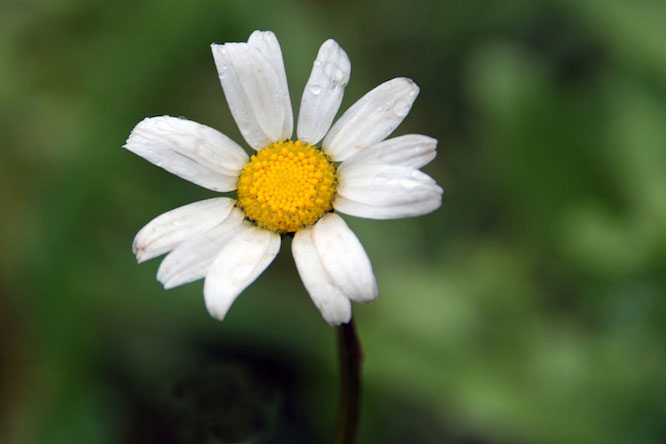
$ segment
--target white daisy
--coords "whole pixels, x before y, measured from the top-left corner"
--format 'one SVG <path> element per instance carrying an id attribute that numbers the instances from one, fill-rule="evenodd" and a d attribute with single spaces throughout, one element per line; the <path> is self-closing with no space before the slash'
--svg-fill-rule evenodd
<path id="1" fill-rule="evenodd" d="M 157 278 L 167 289 L 204 278 L 204 296 L 207 309 L 214 318 L 223 319 L 236 297 L 265 270 L 279 251 L 281 236 L 293 234 L 292 249 L 297 269 L 311 298 L 328 323 L 337 325 L 351 321 L 351 301 L 368 302 L 376 298 L 378 291 L 371 263 L 359 240 L 335 211 L 372 219 L 389 219 L 423 215 L 440 207 L 442 190 L 430 176 L 418 170 L 435 157 L 437 140 L 423 135 L 408 135 L 387 139 L 408 113 L 420 89 L 408 78 L 396 78 L 385 82 L 363 96 L 331 127 L 350 77 L 351 65 L 345 51 L 333 40 L 326 41 L 319 50 L 301 100 L 296 141 L 292 141 L 293 115 L 280 46 L 273 32 L 254 31 L 246 43 L 212 44 L 212 51 L 224 93 L 234 119 L 247 143 L 258 152 L 249 157 L 238 144 L 214 129 L 189 120 L 166 116 L 143 119 L 132 131 L 124 147 L 167 171 L 208 189 L 220 192 L 237 190 L 238 198 L 218 197 L 179 207 L 152 220 L 137 235 L 132 246 L 139 263 L 169 252 L 159 267 Z"/>

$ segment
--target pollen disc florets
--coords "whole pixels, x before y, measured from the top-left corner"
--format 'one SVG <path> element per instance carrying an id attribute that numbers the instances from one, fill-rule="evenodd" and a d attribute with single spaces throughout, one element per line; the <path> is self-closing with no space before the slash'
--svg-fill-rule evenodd
<path id="1" fill-rule="evenodd" d="M 335 166 L 321 150 L 309 144 L 298 141 L 288 140 L 274 143 L 255 154 L 245 166 L 240 175 L 238 185 L 238 206 L 244 210 L 246 217 L 252 220 L 261 227 L 282 233 L 294 232 L 315 222 L 331 209 L 336 185 Z"/>

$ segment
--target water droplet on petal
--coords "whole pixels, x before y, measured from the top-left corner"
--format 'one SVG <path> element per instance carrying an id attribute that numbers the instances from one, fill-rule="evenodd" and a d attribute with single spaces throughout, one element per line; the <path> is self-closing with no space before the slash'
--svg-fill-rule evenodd
<path id="1" fill-rule="evenodd" d="M 394 105 L 393 110 L 396 116 L 401 117 L 402 117 L 406 116 L 409 112 L 411 106 L 408 102 L 400 100 Z"/>
<path id="2" fill-rule="evenodd" d="M 412 190 L 417 187 L 417 183 L 414 181 L 407 179 L 402 179 L 400 180 L 399 181 L 399 185 L 405 190 Z"/>
<path id="3" fill-rule="evenodd" d="M 337 63 L 333 62 L 327 62 L 324 67 L 324 74 L 329 78 L 335 82 L 339 82 L 345 78 L 345 74 L 341 67 Z"/>
<path id="4" fill-rule="evenodd" d="M 314 84 L 309 86 L 309 90 L 311 94 L 315 95 L 319 95 L 322 91 L 322 88 L 318 85 Z"/>

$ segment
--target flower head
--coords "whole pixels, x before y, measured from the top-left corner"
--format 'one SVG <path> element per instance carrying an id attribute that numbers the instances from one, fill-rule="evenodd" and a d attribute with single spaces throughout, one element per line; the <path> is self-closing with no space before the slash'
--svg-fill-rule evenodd
<path id="1" fill-rule="evenodd" d="M 293 234 L 292 251 L 299 274 L 311 298 L 328 323 L 337 325 L 351 320 L 351 301 L 370 302 L 378 296 L 372 265 L 359 240 L 335 211 L 372 219 L 389 219 L 423 215 L 440 207 L 442 190 L 431 177 L 418 170 L 434 158 L 437 140 L 421 135 L 408 135 L 386 139 L 407 115 L 420 89 L 411 80 L 397 77 L 376 87 L 351 106 L 331 128 L 352 71 L 348 56 L 336 42 L 328 39 L 319 50 L 301 100 L 296 140 L 292 140 L 293 116 L 280 46 L 273 32 L 254 31 L 246 43 L 212 44 L 212 51 L 223 90 L 233 116 L 246 142 L 257 152 L 250 157 L 238 144 L 214 129 L 188 120 L 166 116 L 143 119 L 132 131 L 124 147 L 176 175 L 208 189 L 222 192 L 237 191 L 237 199 L 218 197 L 186 205 L 160 215 L 141 229 L 134 239 L 133 250 L 140 262 L 169 252 L 160 265 L 157 278 L 167 289 L 205 277 L 204 296 L 209 313 L 221 321 L 237 296 L 262 273 L 277 255 L 283 235 Z"/>

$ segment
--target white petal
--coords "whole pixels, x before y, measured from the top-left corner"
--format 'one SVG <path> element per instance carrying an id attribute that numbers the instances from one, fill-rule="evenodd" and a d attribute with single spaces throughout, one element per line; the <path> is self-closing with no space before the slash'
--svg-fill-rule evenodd
<path id="1" fill-rule="evenodd" d="M 243 136 L 249 145 L 256 149 L 261 149 L 274 142 L 290 138 L 293 130 L 293 118 L 288 88 L 279 45 L 274 37 L 266 34 L 252 34 L 251 43 L 228 43 L 223 45 L 213 44 L 211 47 L 220 80 L 231 112 Z"/>
<path id="2" fill-rule="evenodd" d="M 203 278 L 206 274 L 211 264 L 222 249 L 238 232 L 242 226 L 244 215 L 238 208 L 233 208 L 228 216 L 222 223 L 207 231 L 199 234 L 182 243 L 166 256 L 160 265 L 156 278 L 168 289 Z"/>
<path id="3" fill-rule="evenodd" d="M 184 179 L 209 189 L 222 192 L 236 189 L 238 175 L 249 158 L 242 148 L 226 136 L 214 129 L 189 120 L 167 116 L 145 118 L 133 129 L 124 147 L 154 164 Z"/>
<path id="4" fill-rule="evenodd" d="M 309 79 L 304 90 L 301 102 L 297 130 L 298 139 L 305 142 L 315 145 L 321 140 L 329 129 L 343 99 L 344 90 L 350 79 L 351 65 L 348 56 L 340 46 L 333 40 L 327 40 L 320 48 Z"/>
<path id="5" fill-rule="evenodd" d="M 407 204 L 400 205 L 380 206 L 357 202 L 338 195 L 335 199 L 333 204 L 335 209 L 340 212 L 353 216 L 370 219 L 384 220 L 385 219 L 395 219 L 411 217 L 427 214 L 435 210 L 441 206 L 441 193 L 424 200 Z"/>
<path id="6" fill-rule="evenodd" d="M 250 36 L 248 40 L 248 45 L 257 49 L 262 55 L 271 65 L 280 78 L 286 83 L 287 81 L 280 45 L 274 33 L 270 31 L 263 31 L 255 30 Z"/>
<path id="7" fill-rule="evenodd" d="M 332 283 L 331 278 L 325 270 L 313 243 L 312 234 L 312 228 L 305 228 L 295 233 L 292 243 L 292 252 L 300 276 L 309 294 L 315 305 L 320 311 L 325 320 L 332 325 L 338 325 L 349 322 L 351 318 L 351 301 Z"/>
<path id="8" fill-rule="evenodd" d="M 205 200 L 182 206 L 167 212 L 153 219 L 138 232 L 133 241 L 133 251 L 139 263 L 158 256 L 171 250 L 181 243 L 198 234 L 207 231 L 225 220 L 233 208 L 234 200 L 224 197 L 219 197 Z"/>
<path id="9" fill-rule="evenodd" d="M 280 236 L 276 233 L 260 228 L 246 222 L 238 235 L 226 245 L 215 259 L 209 270 L 205 280 L 204 289 L 204 296 L 207 309 L 214 318 L 222 320 L 233 302 L 240 293 L 261 274 L 277 255 L 280 247 Z"/>
<path id="10" fill-rule="evenodd" d="M 443 191 L 430 176 L 413 168 L 401 166 L 365 164 L 351 165 L 340 173 L 334 208 L 342 212 L 352 215 L 377 219 L 384 219 L 415 216 L 430 212 L 437 208 L 441 205 L 441 196 Z"/>
<path id="11" fill-rule="evenodd" d="M 327 154 L 335 161 L 344 161 L 361 149 L 384 140 L 405 118 L 418 94 L 419 88 L 412 80 L 405 78 L 396 78 L 383 83 L 369 92 L 348 109 L 335 124 L 324 139 L 322 147 Z"/>
<path id="12" fill-rule="evenodd" d="M 376 298 L 378 294 L 377 286 L 370 261 L 360 242 L 341 217 L 334 213 L 330 213 L 322 218 L 313 226 L 312 239 L 321 262 L 332 283 L 341 290 L 344 295 L 354 301 L 361 302 L 368 302 Z"/>
<path id="13" fill-rule="evenodd" d="M 339 183 L 337 189 L 338 194 L 355 201 L 376 205 L 399 205 L 421 200 L 435 194 L 441 194 L 441 189 L 431 177 L 421 171 L 409 167 L 377 164 L 357 164 L 346 169 L 338 175 Z"/>
<path id="14" fill-rule="evenodd" d="M 277 74 L 280 84 L 283 89 L 282 93 L 286 95 L 286 101 L 284 104 L 286 110 L 285 115 L 285 120 L 283 124 L 283 133 L 280 140 L 291 137 L 293 130 L 293 113 L 289 96 L 287 78 L 284 65 L 283 57 L 279 43 L 274 33 L 270 31 L 257 31 L 252 33 L 248 40 L 248 44 L 258 50 L 261 54 L 271 65 Z"/>
<path id="15" fill-rule="evenodd" d="M 375 163 L 373 164 L 380 164 L 397 165 L 415 168 L 421 168 L 435 158 L 436 154 L 437 140 L 424 135 L 410 134 L 389 139 L 360 151 L 341 164 L 338 171 L 343 171 L 354 165 Z"/>

